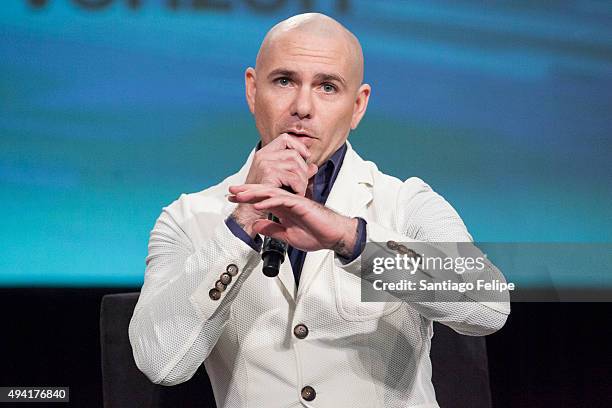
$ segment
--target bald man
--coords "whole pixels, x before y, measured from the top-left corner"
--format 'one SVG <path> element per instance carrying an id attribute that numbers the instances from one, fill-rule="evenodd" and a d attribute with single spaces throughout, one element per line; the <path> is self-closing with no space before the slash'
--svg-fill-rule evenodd
<path id="1" fill-rule="evenodd" d="M 471 242 L 471 237 L 454 209 L 418 177 L 402 181 L 381 173 L 373 163 L 362 160 L 347 141 L 350 131 L 357 127 L 367 108 L 371 87 L 363 82 L 363 54 L 357 38 L 335 20 L 320 14 L 301 14 L 277 24 L 267 33 L 257 56 L 256 66 L 245 71 L 246 98 L 261 140 L 238 172 L 215 186 L 194 194 L 184 195 L 163 210 L 151 234 L 144 285 L 128 331 L 138 367 L 155 383 L 170 385 L 188 381 L 203 362 L 210 377 L 218 407 L 438 407 L 431 379 L 429 352 L 433 321 L 439 321 L 460 333 L 482 336 L 502 327 L 510 310 L 508 302 L 361 302 L 361 255 L 366 244 L 379 243 L 389 257 L 411 250 L 400 242 L 417 245 L 428 241 Z M 263 276 L 261 256 L 262 234 L 288 242 L 288 261 L 283 263 L 277 278 Z M 280 217 L 280 224 L 267 220 L 268 212 Z"/>

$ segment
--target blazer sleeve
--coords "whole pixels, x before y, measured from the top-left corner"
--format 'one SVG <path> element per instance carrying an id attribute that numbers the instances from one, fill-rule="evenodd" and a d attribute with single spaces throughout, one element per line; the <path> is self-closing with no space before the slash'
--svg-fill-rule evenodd
<path id="1" fill-rule="evenodd" d="M 398 195 L 390 226 L 367 219 L 367 243 L 377 256 L 394 258 L 398 253 L 394 245 L 388 245 L 389 241 L 402 244 L 407 248 L 425 256 L 446 258 L 459 256 L 457 248 L 462 247 L 461 253 L 468 253 L 475 257 L 483 254 L 472 242 L 472 238 L 458 214 L 446 200 L 432 190 L 428 185 L 418 178 L 411 178 L 404 183 Z M 434 299 L 421 297 L 417 294 L 406 292 L 402 300 L 415 309 L 425 318 L 445 324 L 460 334 L 476 336 L 491 334 L 503 327 L 510 312 L 509 291 L 503 291 L 490 301 L 481 296 L 475 297 L 468 292 L 455 294 Z M 477 278 L 489 281 L 507 282 L 499 269 L 484 256 L 484 267 L 481 271 L 463 274 L 463 280 L 475 282 Z M 363 260 L 363 254 L 349 264 L 344 264 L 336 258 L 335 266 L 360 277 L 371 275 L 372 271 L 362 269 L 362 265 L 371 265 Z M 431 275 L 425 273 L 420 267 L 416 274 L 428 279 Z"/>
<path id="2" fill-rule="evenodd" d="M 185 205 L 184 197 L 163 210 L 150 235 L 144 283 L 129 326 L 129 336 L 137 366 L 152 382 L 165 385 L 174 385 L 190 379 L 212 350 L 228 322 L 231 304 L 242 284 L 259 261 L 259 254 L 232 233 L 224 222 L 224 218 L 220 213 L 189 214 L 189 209 L 175 210 Z M 229 270 L 233 275 L 231 281 L 218 297 L 209 295 L 221 274 Z M 204 230 L 204 235 L 194 239 L 197 233 Z"/>

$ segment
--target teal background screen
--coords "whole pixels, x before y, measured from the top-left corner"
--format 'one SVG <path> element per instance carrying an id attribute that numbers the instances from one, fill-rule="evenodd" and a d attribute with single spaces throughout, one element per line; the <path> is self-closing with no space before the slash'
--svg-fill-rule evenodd
<path id="1" fill-rule="evenodd" d="M 359 128 L 348 138 L 361 156 L 376 163 L 382 171 L 403 179 L 420 176 L 456 208 L 477 242 L 609 242 L 612 225 L 612 3 L 593 1 L 546 2 L 542 1 L 269 1 L 7 0 L 0 9 L 0 286 L 86 286 L 141 285 L 149 233 L 160 211 L 182 193 L 203 190 L 238 170 L 259 138 L 244 98 L 244 69 L 254 64 L 257 49 L 267 30 L 280 19 L 309 10 L 323 11 L 341 21 L 360 38 L 365 54 L 365 79 L 373 88 L 368 111 Z M 612 285 L 612 277 L 598 273 L 597 285 Z M 589 283 L 577 275 L 563 278 L 567 284 Z"/>

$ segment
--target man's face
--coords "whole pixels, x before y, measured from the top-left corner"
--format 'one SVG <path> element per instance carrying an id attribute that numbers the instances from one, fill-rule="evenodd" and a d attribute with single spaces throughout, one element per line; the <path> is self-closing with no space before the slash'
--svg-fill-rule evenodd
<path id="1" fill-rule="evenodd" d="M 350 47 L 345 38 L 324 37 L 306 33 L 290 32 L 281 33 L 262 54 L 257 66 L 256 74 L 250 67 L 246 74 L 247 98 L 264 146 L 283 133 L 296 134 L 312 153 L 310 161 L 320 166 L 344 143 L 350 130 L 356 127 L 364 113 L 369 93 L 369 85 L 360 86 L 360 80 L 355 64 L 354 51 Z"/>

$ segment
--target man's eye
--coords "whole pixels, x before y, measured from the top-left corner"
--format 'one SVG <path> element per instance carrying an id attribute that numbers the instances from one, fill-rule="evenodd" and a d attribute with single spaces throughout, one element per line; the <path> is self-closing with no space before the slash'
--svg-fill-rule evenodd
<path id="1" fill-rule="evenodd" d="M 282 86 L 284 87 L 289 85 L 290 83 L 289 79 L 287 78 L 279 78 L 278 80 L 277 78 L 277 83 Z"/>
<path id="2" fill-rule="evenodd" d="M 328 84 L 323 84 L 323 89 L 325 93 L 332 93 L 336 91 L 336 87 L 332 84 L 326 83 Z"/>

